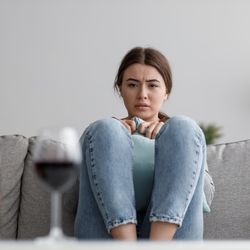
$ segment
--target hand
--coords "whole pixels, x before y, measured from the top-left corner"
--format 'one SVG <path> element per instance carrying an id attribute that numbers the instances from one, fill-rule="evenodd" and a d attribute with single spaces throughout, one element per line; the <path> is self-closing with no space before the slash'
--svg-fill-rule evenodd
<path id="1" fill-rule="evenodd" d="M 130 134 L 134 133 L 136 130 L 136 124 L 134 120 L 126 119 L 119 119 L 123 125 L 127 128 Z"/>
<path id="2" fill-rule="evenodd" d="M 160 121 L 155 121 L 153 122 L 145 122 L 141 123 L 140 128 L 139 126 L 139 131 L 141 134 L 145 134 L 145 136 L 151 139 L 155 139 L 162 126 L 164 125 L 164 122 Z"/>

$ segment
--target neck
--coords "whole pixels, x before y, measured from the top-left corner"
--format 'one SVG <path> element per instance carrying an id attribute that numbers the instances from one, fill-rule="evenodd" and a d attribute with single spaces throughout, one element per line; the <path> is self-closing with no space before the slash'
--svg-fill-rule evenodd
<path id="1" fill-rule="evenodd" d="M 157 116 L 158 117 L 154 117 L 147 119 L 142 118 L 144 117 L 137 116 L 139 118 L 145 121 L 146 122 L 151 122 L 160 121 L 159 117 Z M 124 119 L 131 119 L 136 116 L 129 115 L 127 115 L 129 116 Z"/>

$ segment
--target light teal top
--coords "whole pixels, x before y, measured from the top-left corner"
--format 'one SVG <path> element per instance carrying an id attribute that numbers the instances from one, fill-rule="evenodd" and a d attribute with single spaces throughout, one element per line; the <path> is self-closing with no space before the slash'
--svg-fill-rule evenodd
<path id="1" fill-rule="evenodd" d="M 139 133 L 139 126 L 144 121 L 137 117 L 132 118 L 136 124 L 136 132 L 132 134 L 133 150 L 133 174 L 135 195 L 136 205 L 136 210 L 139 211 L 146 209 L 150 200 L 151 194 L 153 187 L 154 170 L 155 156 L 155 139 L 150 139 Z M 210 210 L 205 197 L 204 190 L 203 193 L 203 212 L 209 212 Z"/>

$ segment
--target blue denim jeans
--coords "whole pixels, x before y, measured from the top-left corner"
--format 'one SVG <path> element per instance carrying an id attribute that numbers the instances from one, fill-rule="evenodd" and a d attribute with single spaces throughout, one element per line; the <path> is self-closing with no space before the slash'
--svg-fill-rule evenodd
<path id="1" fill-rule="evenodd" d="M 154 183 L 150 202 L 146 211 L 137 212 L 135 208 L 135 200 L 133 180 L 132 157 L 133 145 L 130 133 L 120 121 L 110 118 L 97 121 L 88 126 L 81 139 L 83 162 L 80 174 L 80 182 L 79 199 L 75 224 L 75 236 L 81 239 L 108 239 L 112 238 L 110 233 L 111 229 L 120 225 L 130 223 L 137 224 L 138 238 L 144 239 L 149 237 L 150 223 L 156 221 L 175 223 L 178 227 L 173 239 L 194 240 L 201 240 L 203 236 L 203 194 L 204 168 L 206 160 L 206 146 L 203 132 L 193 120 L 184 116 L 176 116 L 169 119 L 162 127 L 155 140 L 155 162 Z"/>

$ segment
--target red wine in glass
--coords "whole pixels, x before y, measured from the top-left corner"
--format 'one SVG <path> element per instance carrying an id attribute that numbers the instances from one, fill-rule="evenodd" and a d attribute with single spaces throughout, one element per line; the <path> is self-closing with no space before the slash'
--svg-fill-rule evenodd
<path id="1" fill-rule="evenodd" d="M 79 167 L 77 163 L 71 162 L 63 162 L 49 161 L 47 162 L 35 162 L 35 166 L 36 172 L 38 176 L 42 181 L 42 182 L 46 184 L 50 189 L 55 190 L 63 191 L 69 188 L 71 185 L 76 179 L 79 172 Z"/>

